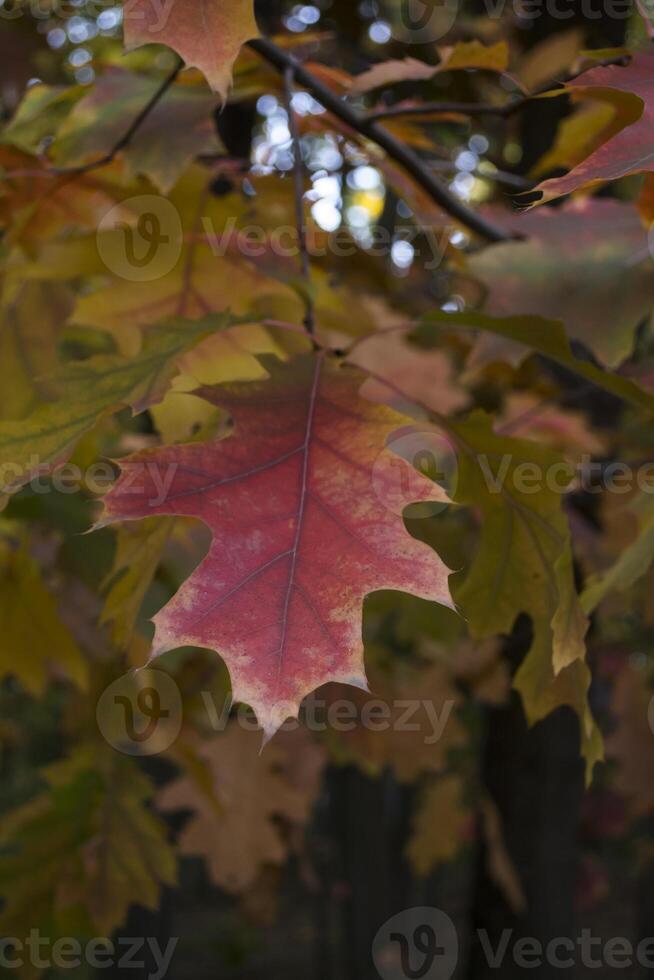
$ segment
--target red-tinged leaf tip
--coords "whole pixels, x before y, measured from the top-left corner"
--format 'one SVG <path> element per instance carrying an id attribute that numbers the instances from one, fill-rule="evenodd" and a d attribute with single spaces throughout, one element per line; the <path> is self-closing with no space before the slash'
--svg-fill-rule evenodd
<path id="1" fill-rule="evenodd" d="M 654 140 L 652 136 L 654 119 L 654 53 L 633 53 L 627 67 L 615 65 L 595 67 L 579 76 L 567 85 L 567 90 L 575 97 L 605 99 L 618 108 L 613 127 L 609 127 L 604 141 L 588 156 L 565 175 L 546 180 L 533 188 L 542 195 L 531 207 L 576 191 L 629 175 L 647 172 L 652 169 L 654 158 Z M 617 93 L 622 93 L 620 103 L 616 102 Z"/>
<path id="2" fill-rule="evenodd" d="M 160 4 L 154 4 L 149 0 L 128 0 L 124 8 L 124 24 L 125 46 L 128 51 L 145 44 L 164 44 L 176 51 L 189 67 L 196 67 L 203 73 L 212 88 L 225 99 L 231 82 L 233 65 L 244 42 L 258 36 L 253 0 L 231 0 L 230 4 L 222 0 L 165 0 Z"/>
<path id="3" fill-rule="evenodd" d="M 448 586 L 449 570 L 428 545 L 409 536 L 395 502 L 397 474 L 392 467 L 376 467 L 390 434 L 407 420 L 389 407 L 369 403 L 357 395 L 363 378 L 360 370 L 342 366 L 323 353 L 302 356 L 284 364 L 270 360 L 271 379 L 201 390 L 204 398 L 230 411 L 235 423 L 235 434 L 220 441 L 168 447 L 139 453 L 122 462 L 120 478 L 105 497 L 105 523 L 160 514 L 195 516 L 213 531 L 210 553 L 172 599 L 155 617 L 154 655 L 185 644 L 213 648 L 223 656 L 231 674 L 234 699 L 251 705 L 267 738 L 290 716 L 296 716 L 304 696 L 330 680 L 366 688 L 361 629 L 363 600 L 372 591 L 387 589 L 407 592 L 453 607 Z M 411 469 L 411 499 L 441 501 L 440 487 Z M 399 459 L 402 480 L 409 465 Z"/>

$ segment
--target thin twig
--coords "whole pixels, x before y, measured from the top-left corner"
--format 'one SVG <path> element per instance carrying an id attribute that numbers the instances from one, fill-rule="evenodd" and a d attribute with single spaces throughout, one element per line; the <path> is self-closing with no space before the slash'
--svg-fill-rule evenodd
<path id="1" fill-rule="evenodd" d="M 434 202 L 457 221 L 486 240 L 495 242 L 510 240 L 517 236 L 509 232 L 470 209 L 435 177 L 411 148 L 402 143 L 383 127 L 370 120 L 334 93 L 294 58 L 292 54 L 264 38 L 248 42 L 250 47 L 283 74 L 289 66 L 293 68 L 295 79 L 329 111 L 356 132 L 376 143 L 393 159 L 398 162 L 429 195 Z"/>
<path id="2" fill-rule="evenodd" d="M 548 92 L 557 90 L 552 88 L 553 84 L 560 86 L 560 95 L 566 94 L 565 86 L 592 68 L 615 66 L 625 66 L 631 61 L 629 54 L 602 60 L 591 66 L 587 66 L 562 81 L 548 84 L 531 93 L 510 100 L 500 105 L 492 103 L 452 102 L 432 102 L 419 105 L 404 105 L 400 104 L 371 111 L 366 116 L 366 120 L 374 122 L 402 117 L 439 115 L 451 113 L 472 116 L 492 115 L 506 118 L 525 107 L 530 101 Z"/>
<path id="3" fill-rule="evenodd" d="M 183 66 L 183 62 L 178 58 L 176 66 L 164 79 L 148 101 L 133 120 L 125 132 L 112 147 L 109 151 L 99 158 L 79 166 L 67 168 L 53 168 L 47 172 L 58 176 L 69 175 L 79 175 L 112 163 L 118 153 L 127 147 L 150 114 L 176 80 Z"/>
<path id="4" fill-rule="evenodd" d="M 520 190 L 525 191 L 533 189 L 534 183 L 533 181 L 518 175 L 505 171 L 499 169 L 487 170 L 476 168 L 469 173 L 480 178 L 505 184 Z M 439 160 L 432 161 L 430 165 L 432 170 L 449 172 L 457 169 L 454 161 L 450 160 Z"/>
<path id="5" fill-rule="evenodd" d="M 412 105 L 400 104 L 372 111 L 366 115 L 366 120 L 374 122 L 396 118 L 417 116 L 418 117 L 446 114 L 464 114 L 470 116 L 492 115 L 499 116 L 507 116 L 521 108 L 529 100 L 522 97 L 499 105 L 491 103 L 456 102 L 437 102 Z"/>
<path id="6" fill-rule="evenodd" d="M 315 332 L 315 325 L 314 306 L 311 291 L 311 274 L 304 209 L 304 170 L 301 145 L 297 122 L 292 103 L 295 68 L 290 64 L 286 69 L 284 74 L 286 103 L 289 131 L 291 135 L 294 159 L 294 189 L 296 220 L 301 270 L 305 285 L 305 313 L 304 324 L 308 333 L 313 336 Z"/>

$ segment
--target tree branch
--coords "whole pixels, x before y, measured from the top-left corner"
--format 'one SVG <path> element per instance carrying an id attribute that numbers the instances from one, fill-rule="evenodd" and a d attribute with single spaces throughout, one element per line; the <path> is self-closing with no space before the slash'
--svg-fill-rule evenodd
<path id="1" fill-rule="evenodd" d="M 283 74 L 291 66 L 297 81 L 306 89 L 328 110 L 348 126 L 378 145 L 393 159 L 400 164 L 429 195 L 434 202 L 457 221 L 489 242 L 512 240 L 515 236 L 472 210 L 446 188 L 429 170 L 415 153 L 386 130 L 338 97 L 290 54 L 267 39 L 262 38 L 248 42 L 250 47 Z"/>
<path id="2" fill-rule="evenodd" d="M 302 151 L 297 122 L 292 104 L 293 88 L 295 73 L 293 66 L 288 66 L 284 74 L 286 102 L 289 129 L 293 146 L 294 162 L 294 189 L 297 233 L 302 276 L 306 287 L 304 324 L 308 333 L 313 336 L 315 329 L 315 321 L 313 303 L 311 292 L 311 270 L 307 243 L 306 226 L 304 212 L 304 179 Z"/>
<path id="3" fill-rule="evenodd" d="M 549 84 L 529 94 L 512 99 L 500 105 L 491 103 L 451 102 L 425 103 L 421 105 L 396 105 L 372 111 L 366 114 L 366 119 L 373 122 L 400 117 L 430 115 L 448 113 L 460 113 L 472 116 L 493 115 L 506 118 L 525 107 L 531 100 L 553 90 L 552 84 L 560 86 L 560 95 L 566 94 L 565 86 L 592 68 L 606 67 L 615 65 L 626 66 L 631 59 L 629 55 L 622 55 L 602 60 L 591 66 L 587 66 L 580 71 L 559 82 Z"/>
<path id="4" fill-rule="evenodd" d="M 493 115 L 502 117 L 506 117 L 519 110 L 530 99 L 521 97 L 507 102 L 501 105 L 490 103 L 456 102 L 444 102 L 426 103 L 419 105 L 405 105 L 401 104 L 371 111 L 366 115 L 366 120 L 374 122 L 402 117 L 423 116 L 451 113 L 459 113 L 471 116 Z"/>

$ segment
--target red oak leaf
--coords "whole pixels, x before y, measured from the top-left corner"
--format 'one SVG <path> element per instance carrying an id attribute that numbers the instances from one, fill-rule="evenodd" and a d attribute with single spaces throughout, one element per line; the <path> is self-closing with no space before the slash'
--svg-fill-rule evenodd
<path id="1" fill-rule="evenodd" d="M 654 120 L 654 54 L 633 54 L 628 67 L 622 67 L 615 65 L 593 68 L 567 84 L 566 90 L 573 100 L 592 99 L 612 104 L 619 110 L 613 124 L 607 130 L 604 142 L 566 175 L 544 181 L 534 189 L 542 193 L 539 204 L 583 188 L 587 188 L 631 174 L 654 170 L 654 142 L 652 125 Z"/>
<path id="2" fill-rule="evenodd" d="M 304 696 L 330 680 L 366 688 L 361 631 L 363 600 L 368 593 L 383 589 L 404 591 L 451 606 L 447 567 L 429 547 L 408 535 L 397 502 L 397 482 L 403 483 L 404 500 L 444 500 L 441 489 L 385 447 L 388 436 L 408 421 L 392 409 L 365 401 L 358 393 L 365 375 L 323 353 L 305 355 L 286 363 L 268 362 L 271 379 L 199 389 L 203 397 L 231 412 L 236 432 L 226 440 L 160 448 L 138 453 L 121 462 L 121 476 L 106 497 L 103 524 L 161 514 L 197 516 L 214 532 L 208 555 L 165 608 L 156 615 L 153 657 L 171 648 L 192 644 L 218 650 L 231 672 L 234 698 L 252 705 L 267 737 L 297 711 Z"/>
<path id="3" fill-rule="evenodd" d="M 127 0 L 124 9 L 124 26 L 125 44 L 127 51 L 145 44 L 165 44 L 178 53 L 189 67 L 197 67 L 205 76 L 211 87 L 225 98 L 231 81 L 233 64 L 244 42 L 259 35 L 254 13 L 253 0 L 165 0 L 159 4 L 148 0 Z"/>

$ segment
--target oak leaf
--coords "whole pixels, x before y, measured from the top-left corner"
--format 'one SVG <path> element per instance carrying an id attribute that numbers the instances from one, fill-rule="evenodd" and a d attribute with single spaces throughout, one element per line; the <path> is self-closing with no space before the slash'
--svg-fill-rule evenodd
<path id="1" fill-rule="evenodd" d="M 331 680 L 366 688 L 361 639 L 361 618 L 364 596 L 381 588 L 406 592 L 449 605 L 448 570 L 429 547 L 409 536 L 400 515 L 388 507 L 397 480 L 392 468 L 375 466 L 385 451 L 385 439 L 406 420 L 387 407 L 373 405 L 357 395 L 364 376 L 354 368 L 339 366 L 323 352 L 269 365 L 271 380 L 201 389 L 204 397 L 231 412 L 237 434 L 224 441 L 163 448 L 136 454 L 121 462 L 122 475 L 104 499 L 105 513 L 100 525 L 158 514 L 197 516 L 214 532 L 210 553 L 173 599 L 155 618 L 154 655 L 185 644 L 217 649 L 230 669 L 235 699 L 251 705 L 268 737 L 297 709 L 308 692 Z M 440 488 L 412 470 L 414 499 L 442 499 Z M 165 501 L 150 505 L 154 470 L 169 483 Z"/>
<path id="2" fill-rule="evenodd" d="M 574 101 L 587 99 L 611 103 L 617 110 L 615 118 L 602 135 L 603 141 L 594 151 L 566 175 L 544 181 L 535 188 L 541 195 L 538 205 L 578 190 L 585 189 L 631 174 L 647 172 L 654 169 L 654 142 L 652 135 L 654 116 L 654 55 L 647 53 L 635 53 L 626 67 L 614 65 L 593 68 L 566 84 L 566 91 Z"/>
<path id="3" fill-rule="evenodd" d="M 174 884 L 177 865 L 162 822 L 147 808 L 154 789 L 134 761 L 105 745 L 85 742 L 77 745 L 71 756 L 45 769 L 43 774 L 49 790 L 4 817 L 0 827 L 3 855 L 0 861 L 0 892 L 6 899 L 0 919 L 4 935 L 27 935 L 30 928 L 40 928 L 45 935 L 66 935 L 74 922 L 79 934 L 109 934 L 124 921 L 129 907 L 135 902 L 154 910 L 158 907 L 161 886 Z"/>
<path id="4" fill-rule="evenodd" d="M 569 529 L 562 506 L 563 494 L 572 470 L 558 454 L 538 444 L 495 435 L 489 418 L 483 412 L 475 412 L 465 422 L 452 424 L 453 435 L 461 447 L 454 500 L 475 508 L 483 515 L 478 550 L 468 570 L 453 577 L 453 596 L 465 615 L 472 636 L 479 639 L 498 634 L 509 634 L 521 611 L 532 617 L 533 642 L 515 677 L 515 687 L 520 691 L 529 722 L 535 723 L 563 703 L 572 706 L 580 720 L 581 740 L 589 777 L 595 764 L 602 756 L 601 738 L 586 701 L 591 675 L 585 661 L 585 635 L 588 625 L 575 590 Z M 525 464 L 532 475 L 528 487 L 521 482 Z"/>
<path id="5" fill-rule="evenodd" d="M 169 517 L 144 522 L 136 527 L 132 525 L 118 528 L 114 561 L 111 571 L 103 584 L 108 591 L 100 623 L 111 623 L 114 642 L 121 650 L 127 646 L 133 631 L 143 599 L 152 582 L 166 545 L 176 523 Z"/>
<path id="6" fill-rule="evenodd" d="M 620 518 L 623 525 L 627 516 L 635 516 L 638 524 L 638 532 L 635 540 L 623 547 L 617 561 L 609 568 L 602 573 L 592 577 L 587 583 L 580 600 L 587 614 L 593 611 L 608 594 L 615 590 L 622 592 L 627 590 L 646 573 L 654 561 L 654 510 L 650 493 L 644 492 L 631 501 L 628 506 L 621 510 Z"/>
<path id="7" fill-rule="evenodd" d="M 144 173 L 164 194 L 170 190 L 189 163 L 199 154 L 215 154 L 221 150 L 212 114 L 220 102 L 215 95 L 198 86 L 177 84 L 171 87 L 149 113 L 122 153 L 130 179 Z M 75 105 L 58 132 L 48 153 L 57 167 L 72 167 L 98 160 L 112 149 L 157 90 L 160 83 L 158 79 L 113 69 L 99 78 L 89 93 Z"/>
<path id="8" fill-rule="evenodd" d="M 570 202 L 559 208 L 543 208 L 510 217 L 506 224 L 526 240 L 493 245 L 471 258 L 470 269 L 487 290 L 485 310 L 495 316 L 525 313 L 565 322 L 569 336 L 581 341 L 609 366 L 616 366 L 632 352 L 636 327 L 654 311 L 654 269 L 648 247 L 647 234 L 634 207 L 615 200 L 592 199 Z M 499 342 L 485 338 L 477 355 L 487 358 Z"/>
<path id="9" fill-rule="evenodd" d="M 438 339 L 439 328 L 479 330 L 511 342 L 511 348 L 501 347 L 502 353 L 500 359 L 506 359 L 508 349 L 512 350 L 512 359 L 518 364 L 533 352 L 541 354 L 571 371 L 597 387 L 605 390 L 619 398 L 649 412 L 654 411 L 654 396 L 627 376 L 601 369 L 588 360 L 584 360 L 574 355 L 562 323 L 556 320 L 549 320 L 537 315 L 515 315 L 503 317 L 472 311 L 460 313 L 435 312 L 428 314 L 414 334 L 421 343 L 427 344 L 431 338 Z"/>
<path id="10" fill-rule="evenodd" d="M 473 813 L 470 807 L 465 805 L 463 794 L 466 785 L 458 774 L 451 774 L 433 781 L 426 788 L 413 819 L 412 835 L 406 849 L 407 856 L 416 873 L 421 876 L 425 876 L 441 863 L 453 860 L 473 835 Z"/>
<path id="11" fill-rule="evenodd" d="M 301 829 L 309 818 L 312 805 L 318 794 L 325 754 L 304 730 L 279 733 L 264 754 L 260 750 L 260 739 L 256 731 L 242 728 L 233 721 L 219 737 L 203 741 L 196 749 L 201 768 L 197 767 L 162 790 L 157 797 L 158 808 L 166 812 L 189 808 L 194 812 L 180 835 L 179 844 L 182 854 L 205 856 L 211 880 L 229 892 L 241 893 L 253 884 L 261 870 L 267 866 L 283 865 L 289 853 L 289 841 L 279 820 L 291 831 Z"/>
<path id="12" fill-rule="evenodd" d="M 188 67 L 196 67 L 204 74 L 211 87 L 225 99 L 232 79 L 232 67 L 244 42 L 259 36 L 255 18 L 253 0 L 173 0 L 161 6 L 154 5 L 148 0 L 127 0 L 124 8 L 124 33 L 126 50 L 130 50 L 145 44 L 166 44 L 179 54 Z"/>
<path id="13" fill-rule="evenodd" d="M 145 331 L 142 349 L 132 358 L 109 354 L 72 362 L 61 369 L 50 379 L 59 396 L 48 402 L 40 402 L 24 420 L 0 422 L 0 492 L 11 492 L 23 485 L 37 472 L 47 472 L 67 458 L 81 435 L 88 431 L 106 414 L 129 405 L 136 414 L 163 397 L 177 369 L 177 359 L 207 335 L 232 322 L 230 317 L 212 315 L 192 323 L 182 320 L 174 320 Z"/>
<path id="14" fill-rule="evenodd" d="M 505 41 L 501 41 L 494 45 L 486 46 L 477 41 L 471 41 L 440 49 L 441 60 L 438 65 L 431 65 L 414 58 L 384 61 L 355 77 L 350 89 L 352 93 L 361 94 L 383 86 L 400 82 L 429 80 L 439 73 L 452 70 L 476 68 L 504 72 L 508 65 L 508 47 Z"/>
<path id="15" fill-rule="evenodd" d="M 11 536 L 11 524 L 7 535 L 0 536 L 0 676 L 14 675 L 32 695 L 42 696 L 51 677 L 64 675 L 84 689 L 88 682 L 88 666 L 72 634 L 60 619 L 55 599 L 45 587 L 38 564 L 31 556 L 25 542 L 15 541 Z"/>

